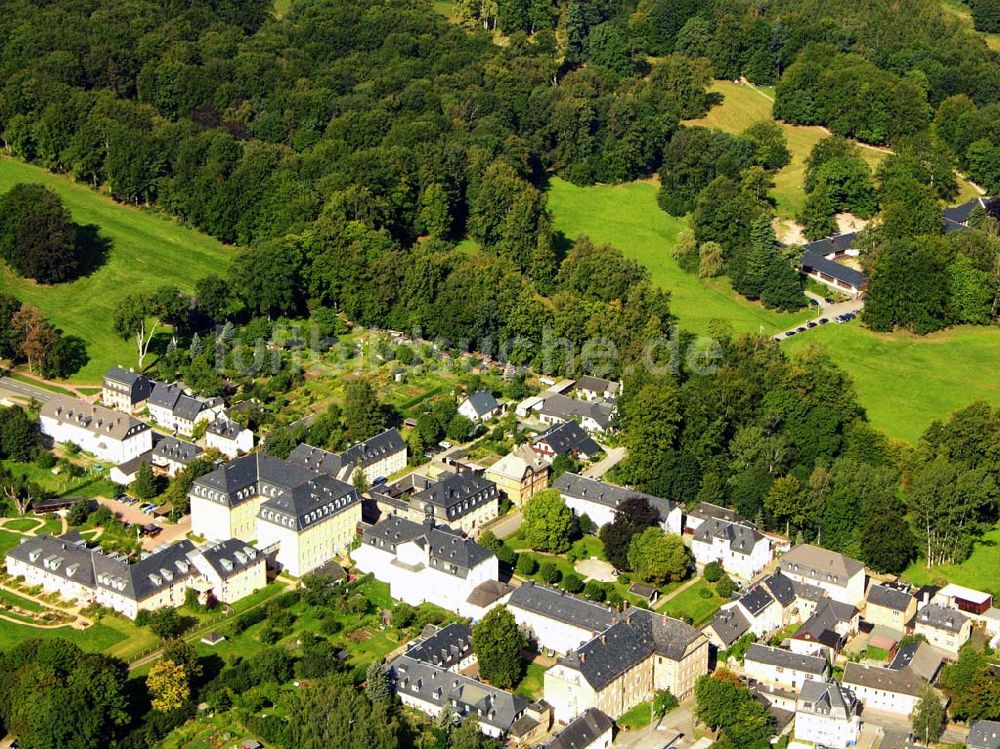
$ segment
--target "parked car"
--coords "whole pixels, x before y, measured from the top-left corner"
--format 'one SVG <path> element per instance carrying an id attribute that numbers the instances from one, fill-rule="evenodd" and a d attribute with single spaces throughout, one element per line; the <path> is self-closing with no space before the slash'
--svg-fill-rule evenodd
<path id="1" fill-rule="evenodd" d="M 829 319 L 824 317 L 825 318 L 820 318 L 818 321 L 819 324 L 822 325 L 829 323 Z"/>
<path id="2" fill-rule="evenodd" d="M 810 298 L 808 302 L 809 306 L 819 306 L 819 302 L 816 299 Z"/>
<path id="3" fill-rule="evenodd" d="M 797 332 L 793 330 L 791 331 L 787 331 L 785 334 L 786 337 L 790 337 L 795 335 L 796 333 Z"/>
<path id="4" fill-rule="evenodd" d="M 800 326 L 796 328 L 796 332 L 800 333 L 806 331 L 806 328 L 802 326 Z"/>
<path id="5" fill-rule="evenodd" d="M 383 476 L 379 476 L 372 482 L 372 486 L 381 486 L 387 482 L 387 478 Z"/>
<path id="6" fill-rule="evenodd" d="M 807 328 L 813 328 L 817 326 L 817 323 L 813 321 L 809 321 L 806 325 Z"/>
<path id="7" fill-rule="evenodd" d="M 825 302 L 828 304 L 833 304 L 836 302 L 831 298 L 825 298 Z"/>

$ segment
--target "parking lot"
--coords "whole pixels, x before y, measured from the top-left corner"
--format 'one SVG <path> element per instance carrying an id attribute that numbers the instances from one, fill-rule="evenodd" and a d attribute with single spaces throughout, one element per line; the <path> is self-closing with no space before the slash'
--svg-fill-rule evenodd
<path id="1" fill-rule="evenodd" d="M 186 516 L 178 523 L 174 524 L 158 519 L 154 519 L 153 515 L 142 511 L 141 506 L 147 503 L 140 501 L 123 501 L 118 499 L 100 498 L 99 502 L 106 506 L 124 522 L 130 525 L 138 525 L 145 526 L 152 523 L 163 529 L 159 533 L 153 536 L 142 536 L 141 541 L 143 548 L 152 549 L 163 543 L 169 543 L 184 538 L 190 530 L 190 517 Z"/>
<path id="2" fill-rule="evenodd" d="M 774 339 L 780 341 L 793 336 L 807 333 L 811 330 L 823 326 L 850 322 L 855 319 L 863 307 L 863 301 L 859 299 L 852 299 L 847 301 L 831 303 L 827 300 L 822 300 L 810 294 L 811 303 L 817 312 L 817 316 L 809 321 L 775 335 Z"/>

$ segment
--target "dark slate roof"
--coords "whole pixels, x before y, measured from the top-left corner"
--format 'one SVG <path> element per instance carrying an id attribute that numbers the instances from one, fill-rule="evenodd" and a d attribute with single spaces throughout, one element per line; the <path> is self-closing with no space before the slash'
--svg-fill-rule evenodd
<path id="1" fill-rule="evenodd" d="M 599 691 L 620 675 L 655 653 L 673 660 L 680 660 L 689 646 L 703 635 L 697 630 L 684 622 L 642 609 L 634 608 L 619 614 L 617 620 L 608 629 L 564 658 L 560 659 L 559 663 L 578 671 L 594 689 Z"/>
<path id="2" fill-rule="evenodd" d="M 177 401 L 183 393 L 183 389 L 179 385 L 159 382 L 155 382 L 148 400 L 149 405 L 161 407 L 172 411 Z"/>
<path id="3" fill-rule="evenodd" d="M 179 397 L 174 405 L 173 412 L 178 418 L 193 421 L 201 412 L 207 408 L 207 403 L 188 395 L 184 394 Z"/>
<path id="4" fill-rule="evenodd" d="M 186 465 L 203 453 L 203 450 L 195 444 L 172 437 L 165 437 L 157 442 L 152 451 L 153 457 L 160 457 Z"/>
<path id="5" fill-rule="evenodd" d="M 837 280 L 842 281 L 857 288 L 863 288 L 867 282 L 867 276 L 862 272 L 848 267 L 826 257 L 827 255 L 855 248 L 858 234 L 853 232 L 811 242 L 803 246 L 803 252 L 800 262 L 804 270 L 811 269 L 825 274 Z"/>
<path id="6" fill-rule="evenodd" d="M 931 603 L 918 609 L 915 621 L 920 624 L 957 634 L 969 618 L 960 611 Z"/>
<path id="7" fill-rule="evenodd" d="M 466 600 L 466 602 L 473 606 L 484 608 L 503 598 L 513 590 L 513 586 L 507 583 L 496 580 L 485 580 L 472 590 Z"/>
<path id="8" fill-rule="evenodd" d="M 388 456 L 407 449 L 406 443 L 397 429 L 393 427 L 384 431 L 370 439 L 349 448 L 341 454 L 341 460 L 359 467 L 364 468 L 382 460 Z"/>
<path id="9" fill-rule="evenodd" d="M 179 578 L 185 578 L 193 574 L 192 565 L 186 556 L 195 549 L 191 541 L 185 539 L 175 544 L 161 549 L 131 565 L 123 560 L 117 560 L 102 554 L 94 554 L 94 566 L 97 585 L 102 588 L 109 589 L 130 599 L 140 602 L 175 584 Z"/>
<path id="10" fill-rule="evenodd" d="M 761 614 L 768 606 L 775 602 L 775 600 L 764 586 L 760 582 L 746 590 L 739 598 L 739 603 L 755 618 Z"/>
<path id="11" fill-rule="evenodd" d="M 716 539 L 727 541 L 731 550 L 746 555 L 750 554 L 757 543 L 765 537 L 760 532 L 746 524 L 726 521 L 718 518 L 709 518 L 698 526 L 693 536 L 693 540 L 710 544 Z"/>
<path id="12" fill-rule="evenodd" d="M 391 516 L 364 530 L 363 542 L 388 551 L 394 551 L 397 545 L 413 541 L 423 548 L 429 548 L 431 563 L 443 571 L 463 578 L 467 577 L 469 570 L 495 556 L 492 552 L 469 539 L 453 532 L 445 526 L 433 526 L 426 523 L 416 523 L 400 516 Z"/>
<path id="13" fill-rule="evenodd" d="M 475 412 L 480 418 L 492 412 L 500 407 L 500 405 L 496 398 L 488 390 L 480 390 L 468 395 L 467 400 Z"/>
<path id="14" fill-rule="evenodd" d="M 216 544 L 199 552 L 222 579 L 236 575 L 259 563 L 263 563 L 265 560 L 258 550 L 244 542 L 237 539 L 230 539 Z"/>
<path id="15" fill-rule="evenodd" d="M 847 662 L 845 668 L 842 683 L 846 686 L 856 685 L 874 689 L 915 696 L 920 695 L 926 683 L 908 669 L 896 670 L 879 666 L 865 665 L 859 663 Z"/>
<path id="16" fill-rule="evenodd" d="M 796 598 L 796 594 L 793 582 L 778 570 L 760 581 L 760 585 L 764 586 L 775 599 L 780 603 L 783 608 L 787 607 L 793 603 Z"/>
<path id="17" fill-rule="evenodd" d="M 900 646 L 897 650 L 895 657 L 888 665 L 889 669 L 898 670 L 907 669 L 926 681 L 932 682 L 937 675 L 944 659 L 944 654 L 936 648 L 925 642 L 919 641 Z"/>
<path id="18" fill-rule="evenodd" d="M 847 720 L 858 712 L 859 702 L 852 691 L 834 682 L 826 682 L 815 680 L 808 680 L 803 683 L 797 702 L 796 710 L 803 713 L 827 716 Z"/>
<path id="19" fill-rule="evenodd" d="M 206 429 L 206 432 L 214 434 L 226 439 L 233 440 L 246 428 L 238 422 L 229 419 L 224 416 L 220 416 L 211 422 Z"/>
<path id="20" fill-rule="evenodd" d="M 303 468 L 285 460 L 261 453 L 256 453 L 231 460 L 218 468 L 195 481 L 195 486 L 202 486 L 213 489 L 225 495 L 229 505 L 234 506 L 254 495 L 258 483 L 266 485 L 275 489 L 287 491 L 306 483 L 320 475 L 314 471 Z M 250 488 L 251 493 L 238 498 L 237 493 Z"/>
<path id="21" fill-rule="evenodd" d="M 54 394 L 42 404 L 39 415 L 51 418 L 63 424 L 69 424 L 86 430 L 94 434 L 108 437 L 120 441 L 150 429 L 148 425 L 128 415 L 101 406 L 58 394 Z"/>
<path id="22" fill-rule="evenodd" d="M 968 749 L 1000 749 L 1000 721 L 984 720 L 976 720 L 971 723 L 967 739 L 967 745 Z"/>
<path id="23" fill-rule="evenodd" d="M 416 643 L 406 651 L 406 655 L 416 660 L 446 669 L 452 668 L 473 654 L 471 639 L 471 628 L 465 623 L 453 623 L 436 630 L 433 634 Z"/>
<path id="24" fill-rule="evenodd" d="M 605 713 L 596 708 L 588 708 L 576 718 L 544 744 L 540 745 L 539 749 L 585 749 L 593 744 L 599 738 L 613 728 L 613 722 Z"/>
<path id="25" fill-rule="evenodd" d="M 139 380 L 149 380 L 145 376 L 132 370 L 118 366 L 114 366 L 108 370 L 104 376 L 104 380 L 132 386 Z"/>
<path id="26" fill-rule="evenodd" d="M 512 592 L 507 603 L 508 607 L 522 609 L 567 624 L 595 632 L 600 632 L 608 628 L 614 619 L 614 612 L 606 607 L 577 597 L 560 590 L 531 582 L 526 582 Z"/>
<path id="27" fill-rule="evenodd" d="M 554 426 L 535 438 L 534 443 L 545 442 L 556 456 L 565 454 L 580 453 L 587 457 L 595 455 L 603 450 L 576 421 L 568 421 Z"/>
<path id="28" fill-rule="evenodd" d="M 738 607 L 733 606 L 718 612 L 709 626 L 724 644 L 727 648 L 735 642 L 750 629 L 750 623 Z"/>
<path id="29" fill-rule="evenodd" d="M 589 478 L 573 473 L 563 473 L 553 482 L 552 486 L 559 490 L 561 494 L 578 499 L 592 502 L 616 509 L 626 499 L 634 497 L 645 498 L 651 506 L 657 509 L 660 513 L 661 521 L 665 521 L 669 515 L 677 506 L 674 502 L 638 491 L 621 487 L 598 480 Z"/>
<path id="30" fill-rule="evenodd" d="M 972 213 L 975 208 L 981 206 L 991 215 L 997 215 L 997 199 L 985 197 L 978 197 L 958 206 L 945 208 L 942 212 L 943 219 L 947 222 L 952 222 L 963 225 L 967 223 Z"/>
<path id="31" fill-rule="evenodd" d="M 428 504 L 445 509 L 449 519 L 458 518 L 482 504 L 491 501 L 498 500 L 499 494 L 495 483 L 476 473 L 446 473 L 441 476 L 439 480 L 414 494 L 411 499 L 411 504 L 419 509 L 423 509 Z"/>
<path id="32" fill-rule="evenodd" d="M 261 504 L 258 517 L 266 521 L 289 526 L 301 531 L 318 523 L 332 518 L 361 501 L 356 489 L 352 485 L 326 474 L 319 474 L 306 482 L 267 498 Z"/>
<path id="33" fill-rule="evenodd" d="M 576 417 L 582 418 L 587 417 L 592 418 L 601 428 L 606 429 L 611 425 L 614 409 L 611 404 L 599 401 L 589 402 L 573 398 L 560 394 L 553 394 L 543 400 L 540 410 L 540 413 L 566 421 L 572 420 Z"/>
<path id="34" fill-rule="evenodd" d="M 396 658 L 388 664 L 390 677 L 398 694 L 404 694 L 440 707 L 446 704 L 452 704 L 460 718 L 474 717 L 478 722 L 492 726 L 505 733 L 528 706 L 528 701 L 518 696 L 482 683 L 476 680 L 415 659 L 406 654 Z"/>
<path id="35" fill-rule="evenodd" d="M 827 659 L 819 656 L 801 655 L 779 648 L 766 646 L 759 643 L 751 643 L 745 656 L 745 660 L 751 661 L 816 675 L 821 675 L 826 672 L 828 665 Z"/>
<path id="36" fill-rule="evenodd" d="M 820 643 L 835 650 L 840 650 L 843 638 L 836 632 L 836 625 L 851 621 L 857 610 L 851 606 L 825 597 L 820 601 L 811 617 L 804 622 L 792 638 Z"/>
<path id="37" fill-rule="evenodd" d="M 613 396 L 620 390 L 620 383 L 597 377 L 590 375 L 583 375 L 577 381 L 575 385 L 576 389 L 581 390 L 585 390 L 599 394 L 608 393 Z"/>
<path id="38" fill-rule="evenodd" d="M 344 463 L 340 456 L 328 451 L 302 443 L 295 447 L 289 455 L 288 460 L 295 464 L 308 469 L 327 474 L 338 476 L 344 467 Z"/>
<path id="39" fill-rule="evenodd" d="M 913 599 L 909 592 L 896 588 L 876 583 L 870 586 L 867 595 L 867 602 L 872 605 L 883 607 L 889 609 L 903 612 L 907 609 Z"/>
<path id="40" fill-rule="evenodd" d="M 704 502 L 700 502 L 688 514 L 689 517 L 701 518 L 704 522 L 712 518 L 716 518 L 732 522 L 747 522 L 734 511 L 711 503 Z"/>
<path id="41" fill-rule="evenodd" d="M 94 582 L 93 552 L 69 539 L 60 539 L 46 534 L 32 537 L 25 537 L 19 545 L 14 547 L 7 552 L 7 556 L 27 563 L 66 580 L 92 587 Z"/>

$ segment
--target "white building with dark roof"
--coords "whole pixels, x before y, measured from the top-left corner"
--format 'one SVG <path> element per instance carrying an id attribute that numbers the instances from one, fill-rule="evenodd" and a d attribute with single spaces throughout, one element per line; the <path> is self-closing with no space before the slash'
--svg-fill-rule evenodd
<path id="1" fill-rule="evenodd" d="M 556 733 L 547 741 L 540 745 L 538 749 L 606 749 L 612 745 L 614 724 L 612 720 L 603 712 L 596 708 L 589 708 L 571 721 L 562 729 Z"/>
<path id="2" fill-rule="evenodd" d="M 544 432 L 533 439 L 532 449 L 550 463 L 557 457 L 564 455 L 569 455 L 576 458 L 593 459 L 603 451 L 600 445 L 575 421 L 568 421 L 550 427 Z"/>
<path id="3" fill-rule="evenodd" d="M 613 522 L 616 510 L 626 499 L 638 497 L 646 500 L 660 515 L 660 526 L 667 532 L 680 534 L 682 527 L 682 512 L 680 506 L 672 501 L 573 473 L 563 473 L 552 483 L 552 487 L 558 489 L 566 505 L 578 516 L 587 515 L 598 528 Z"/>
<path id="4" fill-rule="evenodd" d="M 607 607 L 569 594 L 562 590 L 527 581 L 513 590 L 506 602 L 507 608 L 513 615 L 519 626 L 538 648 L 561 654 L 567 654 L 607 629 L 614 619 L 614 612 Z"/>
<path id="5" fill-rule="evenodd" d="M 408 648 L 405 654 L 414 659 L 450 671 L 459 672 L 476 664 L 477 658 L 472 646 L 470 625 L 457 621 L 440 628 L 429 624 L 418 640 Z"/>
<path id="6" fill-rule="evenodd" d="M 504 597 L 510 590 L 497 586 L 499 579 L 499 562 L 492 552 L 445 526 L 436 526 L 430 522 L 418 523 L 399 516 L 393 516 L 365 528 L 361 545 L 350 554 L 357 568 L 388 584 L 392 597 L 415 606 L 428 601 L 463 616 L 478 618 Z M 491 600 L 475 595 L 482 590 L 496 591 L 502 595 Z"/>
<path id="7" fill-rule="evenodd" d="M 242 454 L 247 454 L 254 448 L 254 432 L 222 414 L 208 425 L 204 436 L 206 447 L 217 449 L 221 453 L 229 458 L 235 458 Z"/>
<path id="8" fill-rule="evenodd" d="M 216 600 L 230 605 L 267 585 L 266 571 L 266 557 L 257 549 L 237 539 L 230 539 L 203 549 L 197 549 L 189 554 L 189 559 L 205 579 Z"/>
<path id="9" fill-rule="evenodd" d="M 916 612 L 916 600 L 907 589 L 901 587 L 878 583 L 873 583 L 869 587 L 866 597 L 864 616 L 865 621 L 875 625 L 881 625 L 902 633 Z"/>
<path id="10" fill-rule="evenodd" d="M 860 703 L 851 690 L 834 682 L 815 680 L 803 684 L 796 703 L 795 716 L 795 739 L 835 749 L 846 749 L 857 744 L 861 729 Z"/>
<path id="11" fill-rule="evenodd" d="M 794 653 L 790 651 L 757 643 L 750 643 L 744 658 L 744 672 L 748 677 L 769 687 L 793 692 L 797 692 L 808 681 L 825 681 L 829 670 L 829 664 L 825 658 Z"/>
<path id="12" fill-rule="evenodd" d="M 352 465 L 363 472 L 366 481 L 370 484 L 382 477 L 389 477 L 407 467 L 407 444 L 398 430 L 392 427 L 363 442 L 354 445 L 340 454 L 341 461 Z"/>
<path id="13" fill-rule="evenodd" d="M 502 407 L 499 401 L 487 390 L 479 390 L 469 395 L 458 407 L 458 413 L 476 423 L 482 423 L 488 421 L 502 412 Z"/>
<path id="14" fill-rule="evenodd" d="M 820 588 L 832 599 L 857 607 L 861 605 L 865 596 L 865 571 L 863 563 L 841 554 L 808 544 L 801 544 L 794 547 L 781 558 L 779 565 L 782 572 L 794 582 L 805 584 Z"/>
<path id="15" fill-rule="evenodd" d="M 102 383 L 102 402 L 106 407 L 132 414 L 136 413 L 142 410 L 152 390 L 152 381 L 144 375 L 115 365 L 104 375 Z"/>
<path id="16" fill-rule="evenodd" d="M 57 443 L 67 442 L 77 445 L 81 450 L 93 454 L 99 459 L 117 465 L 136 458 L 152 450 L 152 432 L 149 426 L 128 415 L 79 400 L 59 395 L 54 395 L 43 403 L 40 412 L 40 431 Z"/>
<path id="17" fill-rule="evenodd" d="M 927 683 L 908 668 L 894 669 L 879 666 L 848 662 L 845 666 L 842 682 L 844 686 L 850 689 L 863 704 L 866 710 L 885 713 L 908 719 L 918 703 Z"/>
<path id="18" fill-rule="evenodd" d="M 500 493 L 496 484 L 479 473 L 471 472 L 456 473 L 446 472 L 434 479 L 426 479 L 426 483 L 409 496 L 407 515 L 411 521 L 420 523 L 429 518 L 472 536 L 477 535 L 485 524 L 499 516 Z"/>
<path id="19" fill-rule="evenodd" d="M 460 720 L 473 719 L 477 721 L 480 729 L 486 735 L 498 738 L 504 736 L 528 706 L 528 701 L 518 696 L 483 683 L 477 680 L 416 659 L 408 655 L 400 655 L 387 664 L 390 680 L 397 695 L 403 704 L 421 711 L 432 717 L 438 716 L 445 706 L 449 705 Z"/>
<path id="20" fill-rule="evenodd" d="M 546 424 L 559 424 L 571 421 L 577 421 L 583 429 L 592 433 L 603 433 L 611 431 L 616 410 L 613 403 L 598 401 L 592 402 L 569 397 L 558 393 L 553 393 L 544 398 L 535 406 L 539 419 Z"/>
<path id="21" fill-rule="evenodd" d="M 770 540 L 748 523 L 730 521 L 717 518 L 711 518 L 698 525 L 691 538 L 691 548 L 696 564 L 703 566 L 712 562 L 718 562 L 727 573 L 742 580 L 751 580 L 763 571 L 773 558 L 773 550 Z"/>
<path id="22" fill-rule="evenodd" d="M 179 384 L 155 382 L 146 404 L 149 415 L 158 425 L 177 434 L 191 435 L 197 423 L 212 421 L 221 414 L 224 406 L 222 399 L 217 397 L 208 399 L 196 397 Z"/>
<path id="23" fill-rule="evenodd" d="M 959 650 L 964 643 L 968 641 L 971 636 L 972 621 L 970 617 L 956 609 L 947 607 L 934 603 L 930 603 L 918 608 L 914 623 L 914 634 L 924 636 L 930 644 L 945 652 L 953 658 L 957 658 Z"/>
<path id="24" fill-rule="evenodd" d="M 160 469 L 169 476 L 173 476 L 197 458 L 203 454 L 203 450 L 195 444 L 173 437 L 164 437 L 157 442 L 152 451 L 150 458 L 152 466 Z"/>
<path id="25" fill-rule="evenodd" d="M 621 388 L 621 383 L 589 375 L 583 375 L 576 381 L 574 389 L 576 397 L 588 401 L 613 401 L 617 398 Z"/>

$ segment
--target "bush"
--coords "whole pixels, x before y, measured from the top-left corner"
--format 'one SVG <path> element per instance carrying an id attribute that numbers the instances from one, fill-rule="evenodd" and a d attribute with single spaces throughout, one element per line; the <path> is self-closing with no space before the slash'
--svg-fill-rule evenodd
<path id="1" fill-rule="evenodd" d="M 720 563 L 716 561 L 706 564 L 703 573 L 704 578 L 709 582 L 714 583 L 719 581 L 725 573 Z"/>
<path id="2" fill-rule="evenodd" d="M 595 580 L 590 580 L 584 585 L 583 594 L 587 599 L 597 602 L 602 602 L 605 600 L 607 593 L 606 587 L 601 583 Z"/>
<path id="3" fill-rule="evenodd" d="M 562 577 L 562 574 L 558 567 L 552 562 L 544 562 L 540 568 L 540 576 L 543 581 L 549 584 L 557 584 Z"/>
<path id="4" fill-rule="evenodd" d="M 699 590 L 699 597 L 706 599 L 711 599 L 714 595 L 711 589 L 707 588 L 703 588 Z"/>
<path id="5" fill-rule="evenodd" d="M 737 588 L 733 580 L 727 575 L 722 578 L 716 585 L 716 591 L 719 596 L 728 599 L 736 592 Z"/>
<path id="6" fill-rule="evenodd" d="M 517 557 L 516 568 L 517 573 L 523 577 L 526 577 L 534 574 L 538 568 L 538 564 L 534 557 L 527 554 L 522 554 Z"/>
<path id="7" fill-rule="evenodd" d="M 574 593 L 578 593 L 584 589 L 584 583 L 581 577 L 574 573 L 567 573 L 562 579 L 562 586 L 567 592 Z"/>

